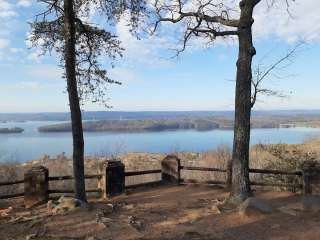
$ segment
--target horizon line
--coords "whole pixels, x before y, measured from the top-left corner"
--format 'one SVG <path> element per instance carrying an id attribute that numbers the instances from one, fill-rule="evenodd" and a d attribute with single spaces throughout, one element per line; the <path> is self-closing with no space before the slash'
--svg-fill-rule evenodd
<path id="1" fill-rule="evenodd" d="M 200 112 L 198 113 L 205 112 L 234 112 L 234 110 L 114 110 L 110 111 L 106 110 L 82 110 L 82 113 L 108 113 L 106 112 L 113 113 L 134 113 L 153 112 L 157 113 L 172 112 Z M 68 111 L 56 111 L 50 112 L 42 111 L 44 112 L 38 111 L 34 111 L 36 112 L 0 112 L 0 114 L 66 114 L 71 113 Z M 320 107 L 319 109 L 278 109 L 258 110 L 252 110 L 252 112 L 268 112 L 279 111 L 283 112 L 290 111 L 303 111 L 307 112 L 314 111 L 320 111 Z"/>

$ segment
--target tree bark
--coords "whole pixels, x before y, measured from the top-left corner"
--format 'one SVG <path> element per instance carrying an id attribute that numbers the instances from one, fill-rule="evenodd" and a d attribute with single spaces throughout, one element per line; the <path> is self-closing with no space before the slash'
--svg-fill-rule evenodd
<path id="1" fill-rule="evenodd" d="M 235 100 L 235 113 L 234 136 L 232 160 L 233 165 L 232 168 L 232 185 L 230 198 L 234 203 L 239 203 L 251 196 L 251 192 L 249 176 L 249 154 L 250 132 L 251 102 L 251 87 L 252 71 L 251 69 L 252 59 L 256 52 L 252 42 L 252 28 L 253 20 L 252 16 L 254 7 L 258 1 L 255 0 L 242 0 L 240 3 L 241 15 L 238 29 L 239 51 L 237 63 L 236 89 Z"/>
<path id="2" fill-rule="evenodd" d="M 64 0 L 64 20 L 65 42 L 65 67 L 70 110 L 71 114 L 72 131 L 73 143 L 73 160 L 74 182 L 75 198 L 80 199 L 78 200 L 86 201 L 85 185 L 84 172 L 84 144 L 82 124 L 82 118 L 81 114 L 80 103 L 78 93 L 76 75 L 76 65 L 75 42 L 76 44 L 75 35 L 75 16 L 73 8 L 74 4 L 73 0 Z"/>

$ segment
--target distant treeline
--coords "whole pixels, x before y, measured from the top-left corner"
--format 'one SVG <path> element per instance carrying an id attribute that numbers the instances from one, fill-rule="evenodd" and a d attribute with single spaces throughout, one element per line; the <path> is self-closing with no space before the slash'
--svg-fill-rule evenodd
<path id="1" fill-rule="evenodd" d="M 200 118 L 213 117 L 228 118 L 233 119 L 234 115 L 234 111 L 147 111 L 135 112 L 113 111 L 90 111 L 86 112 L 83 112 L 83 120 L 114 120 L 125 119 L 129 120 L 132 119 L 136 120 L 153 119 L 165 119 L 188 118 Z M 70 121 L 70 113 L 66 112 L 58 112 L 54 113 L 0 113 L 0 121 Z M 252 116 L 257 117 L 284 117 L 305 118 L 312 119 L 316 118 L 320 119 L 320 110 L 279 110 L 275 111 L 253 111 Z"/>

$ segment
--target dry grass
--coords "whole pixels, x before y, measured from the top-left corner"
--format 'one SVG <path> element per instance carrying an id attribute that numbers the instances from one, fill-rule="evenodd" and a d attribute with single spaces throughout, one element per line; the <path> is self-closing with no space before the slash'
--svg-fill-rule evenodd
<path id="1" fill-rule="evenodd" d="M 226 169 L 228 161 L 231 159 L 231 152 L 229 148 L 225 146 L 220 146 L 215 150 L 202 153 L 185 153 L 177 154 L 182 161 L 182 165 L 187 166 L 191 166 L 210 167 L 215 168 Z M 226 181 L 226 174 L 219 172 L 214 172 L 192 171 L 186 170 L 182 172 L 182 178 L 191 181 L 199 182 L 222 181 Z"/>
<path id="2" fill-rule="evenodd" d="M 250 153 L 250 168 L 267 169 L 276 169 L 290 171 L 301 170 L 302 163 L 307 160 L 314 160 L 318 161 L 320 158 L 320 140 L 311 139 L 303 144 L 295 145 L 282 144 L 268 145 L 259 144 L 252 147 Z M 42 165 L 49 169 L 50 176 L 72 175 L 72 160 L 61 153 L 57 158 L 51 159 L 46 155 L 40 160 L 22 164 L 0 164 L 0 182 L 7 181 L 12 181 L 22 179 L 25 171 L 33 166 Z M 231 150 L 224 146 L 220 146 L 215 150 L 202 153 L 196 153 L 184 152 L 176 153 L 181 160 L 183 166 L 195 166 L 210 167 L 226 169 L 227 163 L 231 158 Z M 127 171 L 149 170 L 161 168 L 161 160 L 166 156 L 164 154 L 136 153 L 130 153 L 117 156 L 125 165 Z M 190 171 L 186 170 L 180 173 L 183 179 L 199 182 L 226 181 L 226 173 L 195 171 Z M 294 176 L 289 177 L 257 174 L 250 175 L 252 181 L 266 181 L 275 183 L 300 183 L 301 179 Z M 100 157 L 88 157 L 85 161 L 85 174 L 98 174 L 102 163 L 106 161 L 108 157 L 98 156 Z M 147 175 L 126 177 L 126 185 L 138 184 L 140 183 L 157 181 L 161 179 L 161 174 L 149 174 Z M 72 189 L 73 183 L 70 179 L 66 181 L 60 181 L 50 182 L 50 189 Z M 23 191 L 23 184 L 12 186 L 0 187 L 0 194 L 9 194 Z M 97 187 L 97 180 L 86 180 L 86 185 L 88 189 Z M 289 190 L 294 191 L 297 189 L 290 189 Z"/>

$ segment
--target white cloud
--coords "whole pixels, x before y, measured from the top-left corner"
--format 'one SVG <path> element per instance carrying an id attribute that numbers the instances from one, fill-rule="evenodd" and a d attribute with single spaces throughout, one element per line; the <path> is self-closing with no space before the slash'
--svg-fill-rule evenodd
<path id="1" fill-rule="evenodd" d="M 36 91 L 41 89 L 45 87 L 41 85 L 40 82 L 32 81 L 18 81 L 20 82 L 13 83 L 9 83 L 3 84 L 1 91 L 19 91 L 23 90 L 28 91 Z"/>
<path id="2" fill-rule="evenodd" d="M 29 0 L 19 0 L 17 4 L 17 6 L 26 7 L 32 6 L 31 5 L 31 1 Z"/>
<path id="3" fill-rule="evenodd" d="M 22 81 L 24 82 L 20 82 L 17 86 L 19 88 L 25 90 L 37 90 L 41 89 L 41 86 L 39 82 L 31 81 Z"/>
<path id="4" fill-rule="evenodd" d="M 2 49 L 8 47 L 10 43 L 9 39 L 0 38 L 0 49 Z"/>
<path id="5" fill-rule="evenodd" d="M 170 42 L 167 38 L 163 37 L 153 36 L 147 36 L 138 40 L 130 31 L 127 20 L 127 15 L 121 18 L 116 27 L 116 32 L 122 45 L 125 49 L 124 56 L 124 60 L 126 60 L 132 64 L 141 63 L 151 65 L 169 62 L 165 59 L 161 59 L 160 52 L 162 50 L 170 48 L 172 46 Z"/>
<path id="6" fill-rule="evenodd" d="M 58 66 L 51 64 L 35 64 L 37 65 L 32 65 L 26 66 L 26 74 L 35 78 L 46 80 L 60 80 L 62 77 L 62 70 Z"/>
<path id="7" fill-rule="evenodd" d="M 319 12 L 320 8 L 320 1 L 310 0 L 298 0 L 291 3 L 289 10 L 290 14 L 288 13 L 285 1 L 278 0 L 272 8 L 268 9 L 266 5 L 266 1 L 264 1 L 257 6 L 255 13 L 254 34 L 259 38 L 274 36 L 289 42 L 295 41 L 301 39 L 308 41 L 320 41 L 320 16 Z"/>
<path id="8" fill-rule="evenodd" d="M 7 18 L 12 17 L 17 15 L 17 14 L 14 10 L 14 6 L 10 3 L 4 0 L 0 0 L 0 18 Z"/>
<path id="9" fill-rule="evenodd" d="M 18 53 L 22 53 L 25 51 L 21 48 L 10 48 L 9 50 L 10 52 L 15 54 Z"/>
<path id="10" fill-rule="evenodd" d="M 127 84 L 131 82 L 136 80 L 136 73 L 131 69 L 127 67 L 115 67 L 117 68 L 110 69 L 109 72 L 109 76 L 113 79 L 117 81 L 119 81 L 124 84 Z"/>

